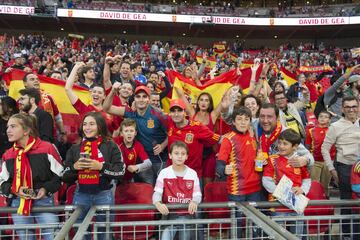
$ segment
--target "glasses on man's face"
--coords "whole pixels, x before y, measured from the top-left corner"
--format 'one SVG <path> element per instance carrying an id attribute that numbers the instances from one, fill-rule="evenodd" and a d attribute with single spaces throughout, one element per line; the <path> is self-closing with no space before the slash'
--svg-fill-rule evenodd
<path id="1" fill-rule="evenodd" d="M 347 110 L 351 110 L 349 109 L 355 110 L 359 108 L 359 106 L 358 105 L 355 105 L 351 106 L 344 106 L 343 108 Z"/>

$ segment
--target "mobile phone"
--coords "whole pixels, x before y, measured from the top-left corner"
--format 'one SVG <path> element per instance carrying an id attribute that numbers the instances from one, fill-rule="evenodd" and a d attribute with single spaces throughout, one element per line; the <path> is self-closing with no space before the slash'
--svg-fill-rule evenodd
<path id="1" fill-rule="evenodd" d="M 81 152 L 80 154 L 80 158 L 85 158 L 86 159 L 90 158 L 89 154 L 84 152 Z"/>
<path id="2" fill-rule="evenodd" d="M 23 189 L 23 192 L 26 194 L 32 196 L 30 197 L 35 197 L 36 195 L 35 191 L 32 189 L 26 188 L 28 189 Z"/>

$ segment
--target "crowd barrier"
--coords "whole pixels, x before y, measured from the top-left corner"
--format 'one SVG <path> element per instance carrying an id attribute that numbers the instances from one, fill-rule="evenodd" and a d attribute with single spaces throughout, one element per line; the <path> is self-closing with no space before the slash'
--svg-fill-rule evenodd
<path id="1" fill-rule="evenodd" d="M 270 210 L 282 206 L 276 202 L 252 202 L 239 204 L 234 202 L 208 203 L 200 204 L 197 216 L 190 219 L 171 219 L 161 218 L 153 205 L 145 204 L 136 204 L 105 206 L 92 206 L 81 224 L 76 222 L 81 212 L 80 208 L 73 206 L 42 207 L 35 207 L 32 212 L 48 212 L 57 213 L 61 221 L 56 224 L 50 223 L 39 225 L 40 224 L 18 225 L 8 224 L 0 226 L 2 237 L 7 236 L 17 240 L 15 230 L 22 229 L 28 231 L 36 229 L 35 233 L 36 239 L 40 239 L 41 231 L 48 228 L 56 228 L 55 240 L 66 239 L 73 239 L 78 240 L 87 238 L 97 240 L 100 236 L 106 239 L 161 239 L 162 235 L 172 233 L 171 230 L 176 229 L 179 234 L 188 234 L 193 239 L 282 239 L 287 240 L 300 239 L 286 229 L 297 221 L 304 221 L 302 239 L 342 239 L 346 236 L 342 229 L 345 225 L 349 226 L 350 239 L 360 239 L 360 233 L 358 227 L 360 220 L 359 212 L 360 200 L 315 200 L 309 202 L 308 211 L 304 216 L 271 216 Z M 171 212 L 187 209 L 187 205 L 177 204 L 168 206 Z M 16 212 L 15 208 L 0 208 L 0 215 L 6 215 Z M 105 221 L 101 222 L 97 221 L 95 217 L 101 214 L 105 215 Z M 340 210 L 351 210 L 351 214 L 340 215 Z"/>

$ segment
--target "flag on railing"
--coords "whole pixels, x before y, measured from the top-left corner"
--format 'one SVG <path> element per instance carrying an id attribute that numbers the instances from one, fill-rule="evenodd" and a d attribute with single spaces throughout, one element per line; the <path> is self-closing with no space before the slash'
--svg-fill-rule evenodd
<path id="1" fill-rule="evenodd" d="M 62 116 L 65 127 L 69 138 L 72 139 L 77 136 L 77 132 L 80 122 L 79 115 L 72 105 L 65 92 L 65 81 L 51 78 L 42 75 L 38 75 L 41 85 L 41 89 L 52 96 L 56 103 Z M 7 81 L 6 81 L 9 85 L 9 96 L 17 100 L 19 97 L 19 90 L 24 88 L 23 82 L 22 80 L 25 74 L 24 71 L 14 69 L 9 73 L 4 76 Z M 76 95 L 80 98 L 82 102 L 86 104 L 90 104 L 91 100 L 89 91 L 87 89 L 74 85 L 73 89 Z"/>

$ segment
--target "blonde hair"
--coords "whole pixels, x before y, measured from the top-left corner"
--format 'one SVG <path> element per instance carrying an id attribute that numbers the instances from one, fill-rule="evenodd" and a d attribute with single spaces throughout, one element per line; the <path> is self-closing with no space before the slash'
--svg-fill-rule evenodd
<path id="1" fill-rule="evenodd" d="M 18 113 L 13 115 L 9 118 L 17 118 L 15 119 L 19 120 L 19 124 L 21 125 L 24 130 L 30 130 L 30 135 L 35 138 L 39 137 L 38 136 L 37 124 L 37 120 L 36 117 L 29 115 L 21 113 Z"/>

